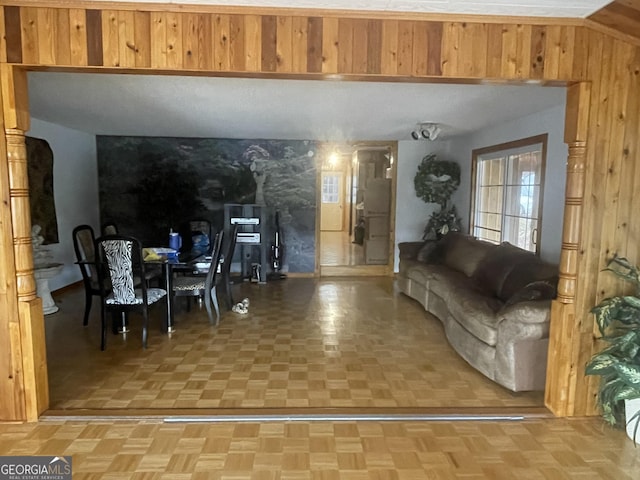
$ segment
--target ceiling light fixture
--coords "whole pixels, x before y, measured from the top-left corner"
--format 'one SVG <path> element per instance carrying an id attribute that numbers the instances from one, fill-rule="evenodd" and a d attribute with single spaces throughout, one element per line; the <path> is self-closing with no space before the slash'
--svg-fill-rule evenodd
<path id="1" fill-rule="evenodd" d="M 434 123 L 419 123 L 416 127 L 411 133 L 411 137 L 415 140 L 424 139 L 432 141 L 436 139 L 440 134 L 442 130 L 438 124 Z"/>

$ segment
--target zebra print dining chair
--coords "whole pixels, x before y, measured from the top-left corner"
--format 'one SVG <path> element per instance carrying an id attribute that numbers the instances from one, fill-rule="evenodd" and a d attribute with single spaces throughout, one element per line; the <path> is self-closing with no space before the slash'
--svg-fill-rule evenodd
<path id="1" fill-rule="evenodd" d="M 100 286 L 111 284 L 111 291 L 102 291 L 101 328 L 101 351 L 106 348 L 107 312 L 114 312 L 127 313 L 133 311 L 141 311 L 143 320 L 142 331 L 142 340 L 143 348 L 147 348 L 147 342 L 149 314 L 149 307 L 164 298 L 166 302 L 167 291 L 160 288 L 149 288 L 145 282 L 136 283 L 136 278 L 145 278 L 145 266 L 143 260 L 141 244 L 136 238 L 122 235 L 105 235 L 96 239 L 95 248 Z M 169 315 L 166 307 L 164 315 Z"/>

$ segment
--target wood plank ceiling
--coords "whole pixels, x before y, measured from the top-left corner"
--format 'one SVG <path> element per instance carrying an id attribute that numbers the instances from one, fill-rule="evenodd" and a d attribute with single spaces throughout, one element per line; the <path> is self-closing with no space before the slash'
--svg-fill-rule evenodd
<path id="1" fill-rule="evenodd" d="M 640 42 L 640 0 L 616 0 L 589 16 L 588 19 L 598 24 L 625 34 Z"/>

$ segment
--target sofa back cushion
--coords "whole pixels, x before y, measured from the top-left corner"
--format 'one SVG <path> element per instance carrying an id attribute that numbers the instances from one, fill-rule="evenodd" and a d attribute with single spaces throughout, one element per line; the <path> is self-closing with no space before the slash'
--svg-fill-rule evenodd
<path id="1" fill-rule="evenodd" d="M 523 264 L 534 264 L 541 261 L 534 254 L 513 245 L 506 241 L 492 249 L 489 253 L 478 266 L 473 275 L 473 278 L 481 289 L 488 294 L 495 296 L 504 301 L 502 292 L 505 281 L 516 265 Z M 524 283 L 518 282 L 520 285 L 516 290 L 538 278 L 527 281 L 523 279 Z M 518 271 L 524 278 L 527 274 L 527 268 Z"/>
<path id="2" fill-rule="evenodd" d="M 443 264 L 453 269 L 461 272 L 470 277 L 472 276 L 480 264 L 490 252 L 497 248 L 494 244 L 476 239 L 468 235 L 457 232 L 450 232 L 441 239 L 438 243 L 438 249 Z"/>
<path id="3" fill-rule="evenodd" d="M 558 279 L 558 267 L 543 261 L 534 255 L 533 258 L 523 259 L 523 261 L 515 264 L 504 280 L 500 288 L 496 293 L 497 297 L 504 302 L 508 301 L 528 285 L 534 282 L 545 281 L 554 292 L 551 298 L 555 297 L 555 289 Z"/>

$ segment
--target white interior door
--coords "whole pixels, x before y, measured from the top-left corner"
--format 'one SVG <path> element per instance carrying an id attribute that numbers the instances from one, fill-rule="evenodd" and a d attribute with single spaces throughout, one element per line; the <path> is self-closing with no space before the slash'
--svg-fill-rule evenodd
<path id="1" fill-rule="evenodd" d="M 321 186 L 322 191 L 321 200 L 321 231 L 343 231 L 344 190 L 343 185 L 343 173 L 339 171 L 322 171 Z"/>

